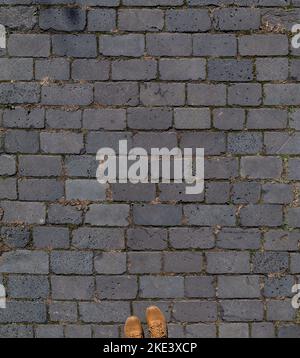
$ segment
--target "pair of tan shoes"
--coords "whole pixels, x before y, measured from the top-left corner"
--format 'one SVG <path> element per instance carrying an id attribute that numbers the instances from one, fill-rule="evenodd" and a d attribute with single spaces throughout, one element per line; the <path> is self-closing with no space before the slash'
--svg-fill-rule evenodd
<path id="1" fill-rule="evenodd" d="M 166 320 L 163 314 L 159 308 L 155 306 L 152 306 L 146 309 L 146 319 L 150 335 L 150 338 L 167 338 L 168 333 L 167 332 L 167 325 Z M 143 328 L 141 322 L 139 318 L 135 316 L 130 316 L 127 320 L 125 324 L 125 338 L 144 338 L 144 333 Z"/>

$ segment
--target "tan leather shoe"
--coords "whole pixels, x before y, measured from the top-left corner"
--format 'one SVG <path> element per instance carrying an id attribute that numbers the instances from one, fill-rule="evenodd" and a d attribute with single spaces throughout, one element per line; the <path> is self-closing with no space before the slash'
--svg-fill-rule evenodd
<path id="1" fill-rule="evenodd" d="M 132 316 L 128 318 L 125 324 L 124 333 L 125 331 L 125 337 L 128 338 L 144 338 L 144 334 L 141 322 L 139 318 L 135 316 Z"/>
<path id="2" fill-rule="evenodd" d="M 150 338 L 167 338 L 168 335 L 167 330 L 167 323 L 164 315 L 159 308 L 155 306 L 152 306 L 146 309 L 146 317 L 149 330 L 150 334 Z"/>

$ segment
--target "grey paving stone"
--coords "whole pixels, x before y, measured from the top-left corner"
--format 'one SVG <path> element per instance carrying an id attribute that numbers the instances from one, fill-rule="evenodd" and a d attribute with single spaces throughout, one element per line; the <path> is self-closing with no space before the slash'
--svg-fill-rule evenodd
<path id="1" fill-rule="evenodd" d="M 30 231 L 28 228 L 24 227 L 16 227 L 2 226 L 1 231 L 1 237 L 3 241 L 8 247 L 15 248 L 21 248 L 19 249 L 25 248 L 28 244 L 30 240 Z"/>
<path id="2" fill-rule="evenodd" d="M 145 83 L 141 85 L 140 94 L 140 99 L 142 104 L 146 106 L 181 106 L 185 104 L 185 84 L 181 83 L 173 83 L 175 84 L 167 83 Z"/>
<path id="3" fill-rule="evenodd" d="M 87 325 L 74 324 L 70 325 L 67 325 L 65 328 L 65 338 L 78 339 L 83 339 L 92 338 L 92 330 L 91 326 Z"/>
<path id="4" fill-rule="evenodd" d="M 162 30 L 164 25 L 164 13 L 162 10 L 153 8 L 154 9 L 136 9 L 120 9 L 118 13 L 118 25 L 119 29 L 126 31 L 145 31 L 156 32 Z"/>
<path id="5" fill-rule="evenodd" d="M 228 105 L 249 106 L 259 106 L 262 102 L 262 89 L 260 84 L 256 83 L 239 83 L 235 84 L 231 84 L 228 89 Z"/>
<path id="6" fill-rule="evenodd" d="M 119 326 L 117 325 L 109 325 L 105 324 L 107 325 L 93 325 L 93 337 L 96 338 L 119 338 Z"/>
<path id="7" fill-rule="evenodd" d="M 297 251 L 298 245 L 300 238 L 300 233 L 296 231 L 291 232 L 280 230 L 271 230 L 266 233 L 265 234 L 264 243 L 265 241 L 265 249 L 269 251 Z"/>
<path id="8" fill-rule="evenodd" d="M 262 34 L 256 34 L 252 35 L 244 35 L 239 38 L 239 51 L 242 56 L 266 56 L 287 55 L 288 51 L 288 40 L 285 35 L 277 34 L 272 34 L 268 35 Z"/>
<path id="9" fill-rule="evenodd" d="M 300 226 L 299 223 L 300 208 L 289 208 L 288 211 L 287 215 L 287 219 L 289 226 L 296 227 L 298 228 Z"/>
<path id="10" fill-rule="evenodd" d="M 217 330 L 215 325 L 213 324 L 204 324 L 200 323 L 198 324 L 190 324 L 186 326 L 186 338 L 212 338 L 216 338 L 217 336 Z"/>
<path id="11" fill-rule="evenodd" d="M 202 9 L 188 9 L 180 10 L 174 9 L 176 10 L 166 10 L 166 30 L 172 32 L 203 32 L 208 31 L 211 27 L 211 21 L 208 10 Z"/>
<path id="12" fill-rule="evenodd" d="M 216 321 L 217 317 L 217 306 L 215 302 L 211 301 L 193 300 L 188 301 L 179 301 L 174 304 L 173 313 L 174 318 L 179 321 L 188 321 L 192 323 L 195 322 L 212 322 Z"/>
<path id="13" fill-rule="evenodd" d="M 36 338 L 42 339 L 57 338 L 63 338 L 64 336 L 63 331 L 63 327 L 58 325 L 39 325 L 41 326 L 37 326 L 35 330 L 36 334 Z"/>
<path id="14" fill-rule="evenodd" d="M 237 39 L 235 35 L 231 34 L 197 34 L 193 36 L 193 55 L 198 56 L 211 56 L 215 57 L 222 56 L 235 56 L 237 53 Z"/>
<path id="15" fill-rule="evenodd" d="M 135 108 L 131 108 L 127 109 L 127 121 L 129 129 L 144 130 L 151 130 L 155 129 L 166 130 L 172 127 L 172 110 L 168 108 L 153 108 L 137 107 Z"/>
<path id="16" fill-rule="evenodd" d="M 226 59 L 222 60 L 218 59 L 210 59 L 208 62 L 208 79 L 214 81 L 224 81 L 241 82 L 245 82 L 253 80 L 253 62 L 250 60 L 238 60 Z"/>
<path id="17" fill-rule="evenodd" d="M 1 273 L 39 274 L 49 274 L 49 260 L 48 253 L 41 251 L 17 250 L 16 251 L 6 252 L 2 256 L 0 266 Z"/>
<path id="18" fill-rule="evenodd" d="M 215 281 L 213 277 L 209 276 L 199 276 L 201 277 L 193 276 L 186 276 L 185 279 L 185 293 L 187 297 L 194 298 L 212 298 L 216 296 Z"/>
<path id="19" fill-rule="evenodd" d="M 186 205 L 184 208 L 184 213 L 190 225 L 205 226 L 212 226 L 216 225 L 227 226 L 235 226 L 236 219 L 235 212 L 234 208 L 232 206 L 222 205 Z"/>
<path id="20" fill-rule="evenodd" d="M 188 94 L 187 100 L 189 105 L 194 106 L 221 106 L 226 104 L 226 86 L 222 84 L 188 84 L 187 88 Z"/>
<path id="21" fill-rule="evenodd" d="M 66 31 L 70 32 L 75 31 L 81 31 L 85 28 L 86 22 L 86 13 L 84 10 L 73 8 L 49 8 L 45 9 L 41 9 L 39 16 L 39 25 L 41 29 L 46 30 L 50 30 Z"/>
<path id="22" fill-rule="evenodd" d="M 102 61 L 90 59 L 91 60 L 81 59 L 76 59 L 72 64 L 72 78 L 76 80 L 84 80 L 88 81 L 95 80 L 108 80 L 109 78 L 110 63 L 104 60 Z"/>
<path id="23" fill-rule="evenodd" d="M 176 108 L 174 112 L 174 120 L 176 129 L 206 129 L 210 128 L 211 123 L 210 112 L 208 108 Z"/>
<path id="24" fill-rule="evenodd" d="M 168 244 L 168 234 L 166 229 L 160 228 L 147 228 L 143 228 L 128 229 L 127 234 L 127 247 L 130 249 L 139 251 L 148 250 L 159 250 L 166 249 Z"/>
<path id="25" fill-rule="evenodd" d="M 287 184 L 264 184 L 262 187 L 262 198 L 265 203 L 276 204 L 287 204 L 292 203 L 292 202 L 294 198 L 293 190 L 292 186 L 291 186 Z"/>
<path id="26" fill-rule="evenodd" d="M 287 253 L 281 252 L 280 253 L 274 252 L 269 252 L 265 253 L 256 253 L 253 258 L 253 271 L 256 273 L 280 273 L 284 272 L 288 270 L 288 262 L 289 258 Z"/>
<path id="27" fill-rule="evenodd" d="M 50 264 L 52 272 L 56 274 L 91 274 L 93 267 L 93 254 L 89 252 L 77 251 L 53 251 L 50 255 Z"/>
<path id="28" fill-rule="evenodd" d="M 33 82 L 17 82 L 13 83 L 7 82 L 2 82 L 0 85 L 0 104 L 8 105 L 10 104 L 14 105 L 19 104 L 34 104 L 39 102 L 40 94 L 40 84 Z"/>
<path id="29" fill-rule="evenodd" d="M 3 223 L 19 224 L 40 224 L 40 225 L 45 223 L 46 211 L 45 205 L 43 203 L 31 202 L 7 201 L 0 201 L 0 207 L 3 211 L 2 219 Z"/>
<path id="30" fill-rule="evenodd" d="M 154 226 L 167 226 L 180 225 L 182 218 L 182 211 L 181 207 L 174 206 L 165 204 L 159 205 L 134 205 L 133 210 L 133 215 L 134 221 L 137 225 Z"/>
<path id="31" fill-rule="evenodd" d="M 154 184 L 144 184 L 140 183 L 134 184 L 128 183 L 126 184 L 112 184 L 111 188 L 113 200 L 118 201 L 125 202 L 130 201 L 145 202 L 155 200 L 156 196 L 156 189 Z"/>
<path id="32" fill-rule="evenodd" d="M 0 59 L 1 72 L 0 77 L 1 81 L 10 80 L 32 80 L 33 78 L 33 60 L 31 59 Z"/>
<path id="33" fill-rule="evenodd" d="M 245 121 L 245 112 L 243 109 L 237 108 L 222 108 L 218 109 L 214 109 L 213 112 L 213 123 L 215 128 L 223 130 L 239 130 L 243 129 Z"/>
<path id="34" fill-rule="evenodd" d="M 59 177 L 62 173 L 62 161 L 61 157 L 57 156 L 37 155 L 19 155 L 19 173 L 21 176 L 34 177 Z"/>
<path id="35" fill-rule="evenodd" d="M 145 309 L 152 304 L 158 305 L 167 317 L 170 338 L 299 338 L 297 310 L 291 306 L 292 286 L 299 282 L 300 209 L 298 204 L 300 172 L 300 129 L 299 50 L 290 45 L 292 27 L 300 19 L 300 0 L 0 0 L 0 23 L 5 26 L 7 45 L 0 53 L 0 278 L 7 291 L 7 309 L 0 311 L 0 336 L 6 338 L 124 338 L 124 321 L 133 313 L 141 318 L 147 336 Z M 187 183 L 173 183 L 174 171 L 171 163 L 172 182 L 165 183 L 166 173 L 160 173 L 159 182 L 134 184 L 109 183 L 101 186 L 95 179 L 100 164 L 96 154 L 101 148 L 109 147 L 119 153 L 119 140 L 128 140 L 128 150 L 141 146 L 149 155 L 153 147 L 205 149 L 204 191 L 191 195 L 186 192 Z"/>
<path id="36" fill-rule="evenodd" d="M 264 87 L 264 94 L 265 92 L 264 103 L 267 105 L 297 105 L 299 102 L 299 90 L 297 84 L 292 83 L 289 83 L 285 84 L 265 84 Z"/>
<path id="37" fill-rule="evenodd" d="M 56 34 L 52 36 L 52 50 L 54 55 L 61 56 L 80 58 L 97 58 L 97 43 L 96 36 L 91 34 L 73 35 Z"/>
<path id="38" fill-rule="evenodd" d="M 83 155 L 78 156 L 76 155 L 72 155 L 70 156 L 66 156 L 65 159 L 65 170 L 68 176 L 71 177 L 94 178 L 96 178 L 96 171 L 98 167 L 98 163 L 96 160 L 95 156 Z"/>
<path id="39" fill-rule="evenodd" d="M 241 173 L 242 177 L 253 179 L 267 179 L 280 178 L 282 171 L 282 160 L 278 157 L 256 157 L 243 157 L 241 161 Z"/>
<path id="40" fill-rule="evenodd" d="M 51 226 L 47 227 L 41 226 L 33 228 L 33 243 L 36 248 L 41 249 L 45 249 L 49 248 L 54 249 L 68 249 L 70 245 L 69 234 L 69 228 Z"/>
<path id="41" fill-rule="evenodd" d="M 38 302 L 22 301 L 11 301 L 7 303 L 7 309 L 1 310 L 0 315 L 0 323 L 8 323 L 12 322 L 17 323 L 45 323 L 47 318 L 46 311 L 46 306 L 44 303 L 37 301 Z M 20 336 L 26 335 L 26 332 L 20 330 L 17 334 Z"/>
<path id="42" fill-rule="evenodd" d="M 206 184 L 206 195 L 205 193 L 206 198 L 206 203 L 212 203 L 219 204 L 228 203 L 229 201 L 230 191 L 230 187 L 229 183 L 217 182 L 211 182 Z"/>
<path id="43" fill-rule="evenodd" d="M 64 195 L 64 186 L 63 182 L 55 179 L 22 179 L 18 181 L 19 195 L 19 200 L 30 201 L 55 201 L 61 199 Z"/>
<path id="44" fill-rule="evenodd" d="M 51 109 L 46 111 L 46 121 L 47 127 L 55 129 L 77 129 L 81 128 L 81 111 L 68 111 Z"/>
<path id="45" fill-rule="evenodd" d="M 112 66 L 112 80 L 149 80 L 156 79 L 157 75 L 157 62 L 151 59 L 147 60 L 134 59 L 132 60 L 123 60 L 113 61 Z"/>
<path id="46" fill-rule="evenodd" d="M 182 134 L 180 143 L 182 149 L 187 148 L 204 148 L 205 152 L 205 155 L 220 155 L 226 151 L 226 140 L 224 132 L 187 132 Z"/>
<path id="47" fill-rule="evenodd" d="M 6 338 L 12 339 L 13 338 L 33 338 L 33 327 L 29 325 L 28 325 L 6 324 L 4 325 L 0 325 L 0 334 L 3 339 Z"/>
<path id="48" fill-rule="evenodd" d="M 230 300 L 226 301 L 221 301 L 222 319 L 229 322 L 237 322 L 262 321 L 264 314 L 264 310 L 263 303 L 258 300 Z"/>
<path id="49" fill-rule="evenodd" d="M 43 132 L 40 136 L 42 152 L 46 153 L 57 154 L 67 153 L 70 154 L 79 154 L 83 148 L 83 135 L 79 133 L 74 133 L 70 132 L 64 133 L 57 133 Z"/>
<path id="50" fill-rule="evenodd" d="M 218 297 L 223 299 L 244 298 L 260 298 L 261 293 L 260 284 L 260 280 L 259 276 L 252 276 L 247 275 L 243 276 L 218 276 Z"/>
<path id="51" fill-rule="evenodd" d="M 37 24 L 36 7 L 34 6 L 12 6 L 8 7 L 2 6 L 0 12 L 0 23 L 12 30 L 19 30 L 23 31 L 30 30 Z M 28 5 L 31 3 L 30 1 L 26 2 L 27 1 L 15 1 L 16 4 L 23 5 L 21 4 Z M 2 1 L 1 4 L 13 4 L 14 1 Z"/>
<path id="52" fill-rule="evenodd" d="M 250 273 L 250 255 L 246 252 L 212 252 L 206 254 L 207 266 L 207 272 L 213 274 L 223 274 L 221 273 L 227 274 L 231 273 L 231 274 L 235 273 L 244 274 Z"/>
<path id="53" fill-rule="evenodd" d="M 80 249 L 86 249 L 109 250 L 120 250 L 124 248 L 125 244 L 124 237 L 124 233 L 122 229 L 110 228 L 96 228 L 82 227 L 73 231 L 72 240 L 72 245 Z"/>
<path id="54" fill-rule="evenodd" d="M 184 338 L 185 336 L 184 330 L 184 326 L 179 324 L 169 324 L 168 327 L 168 337 L 171 338 Z"/>
<path id="55" fill-rule="evenodd" d="M 241 209 L 240 215 L 241 225 L 244 226 L 268 226 L 272 227 L 281 226 L 283 222 L 283 214 L 281 205 L 273 205 L 265 204 L 261 205 L 251 204 Z"/>
<path id="56" fill-rule="evenodd" d="M 229 133 L 228 136 L 228 145 L 227 143 L 228 152 L 234 154 L 258 154 L 262 151 L 263 147 L 263 138 L 261 133 L 251 132 L 241 132 L 239 133 Z"/>
<path id="57" fill-rule="evenodd" d="M 169 273 L 181 273 L 188 272 L 186 273 L 200 272 L 202 271 L 203 261 L 203 257 L 202 253 L 196 252 L 170 252 L 168 253 L 164 253 L 163 257 L 164 263 L 164 272 Z"/>
<path id="58" fill-rule="evenodd" d="M 279 80 L 284 81 L 282 80 L 287 80 L 289 73 L 288 60 L 285 58 L 269 58 L 265 57 L 267 58 L 257 58 L 256 61 L 257 80 L 262 81 L 272 81 Z"/>
<path id="59" fill-rule="evenodd" d="M 14 156 L 2 154 L 1 156 L 0 154 L 0 175 L 3 176 L 10 175 L 14 175 L 16 172 L 16 161 Z"/>
<path id="60" fill-rule="evenodd" d="M 281 338 L 299 338 L 300 336 L 300 334 L 299 325 L 295 325 L 292 324 L 288 325 L 284 325 L 279 328 L 278 337 Z"/>
<path id="61" fill-rule="evenodd" d="M 76 207 L 72 206 L 67 206 L 59 204 L 51 204 L 48 208 L 48 223 L 53 224 L 70 224 L 77 225 L 81 223 L 82 221 L 82 214 L 81 210 Z"/>
<path id="62" fill-rule="evenodd" d="M 138 84 L 134 82 L 100 82 L 95 84 L 95 102 L 104 105 L 119 106 L 124 105 L 135 106 L 139 103 L 138 94 L 139 96 L 138 88 Z"/>
<path id="63" fill-rule="evenodd" d="M 49 310 L 50 320 L 54 322 L 76 322 L 78 319 L 77 308 L 77 304 L 74 302 L 52 302 L 49 306 Z"/>
<path id="64" fill-rule="evenodd" d="M 215 247 L 215 239 L 212 228 L 170 228 L 169 233 L 169 241 L 172 248 L 177 249 L 209 249 Z"/>
<path id="65" fill-rule="evenodd" d="M 220 30 L 227 31 L 231 30 L 235 31 L 244 30 L 255 30 L 260 28 L 261 19 L 260 16 L 260 10 L 255 8 L 241 8 L 235 7 L 237 8 L 231 8 L 217 9 L 213 14 L 213 23 L 216 30 Z"/>
<path id="66" fill-rule="evenodd" d="M 173 298 L 184 297 L 184 281 L 183 277 L 169 276 L 142 276 L 140 279 L 140 296 L 143 298 Z"/>
<path id="67" fill-rule="evenodd" d="M 85 222 L 97 226 L 128 226 L 129 206 L 125 204 L 116 204 L 112 205 L 100 204 L 91 204 L 85 218 Z"/>
<path id="68" fill-rule="evenodd" d="M 93 8 L 88 11 L 88 27 L 87 27 L 89 31 L 110 32 L 114 31 L 116 28 L 116 11 L 113 9 L 97 9 Z"/>
<path id="69" fill-rule="evenodd" d="M 104 276 L 100 276 L 96 277 L 96 292 L 100 300 L 106 299 L 115 300 L 122 299 L 126 300 L 127 299 L 135 299 L 137 295 L 138 289 L 138 284 L 136 276 L 111 276 L 108 275 Z"/>
<path id="70" fill-rule="evenodd" d="M 122 109 L 88 109 L 83 112 L 83 128 L 91 130 L 121 130 L 125 129 L 126 125 L 126 111 Z"/>
<path id="71" fill-rule="evenodd" d="M 102 252 L 104 253 L 100 253 L 95 256 L 94 263 L 95 271 L 100 274 L 123 274 L 126 272 L 127 268 L 127 262 L 126 253 L 120 252 Z M 129 269 L 130 273 L 136 273 L 134 269 Z"/>
<path id="72" fill-rule="evenodd" d="M 71 105 L 69 106 L 76 105 L 88 105 L 92 103 L 93 99 L 93 89 L 91 85 L 85 84 L 81 85 L 75 84 L 74 85 L 70 84 L 68 84 L 61 86 L 60 85 L 44 86 L 42 89 L 41 100 L 43 104 L 48 105 Z"/>
<path id="73" fill-rule="evenodd" d="M 38 132 L 34 131 L 28 131 L 22 130 L 16 129 L 18 130 L 8 130 L 5 134 L 5 149 L 7 153 L 17 153 L 19 152 L 29 154 L 36 154 L 39 150 L 39 136 Z"/>
<path id="74" fill-rule="evenodd" d="M 217 235 L 217 247 L 225 249 L 242 249 L 247 250 L 247 249 L 251 250 L 260 249 L 262 240 L 260 231 L 257 229 L 251 229 L 229 228 L 223 228 Z"/>
<path id="75" fill-rule="evenodd" d="M 300 111 L 298 110 L 292 110 L 289 117 L 289 123 L 291 128 L 298 130 L 300 129 Z"/>
<path id="76" fill-rule="evenodd" d="M 300 177 L 300 160 L 296 158 L 291 158 L 289 159 L 288 170 L 288 175 L 289 179 L 294 180 L 298 180 Z"/>
<path id="77" fill-rule="evenodd" d="M 232 199 L 235 204 L 246 204 L 251 203 L 255 204 L 259 202 L 261 194 L 261 185 L 257 182 L 238 182 L 234 184 L 233 183 L 232 192 Z"/>
<path id="78" fill-rule="evenodd" d="M 0 199 L 9 199 L 16 200 L 17 198 L 17 184 L 16 179 L 10 178 L 1 178 L 0 181 Z"/>
<path id="79" fill-rule="evenodd" d="M 168 33 L 162 33 L 158 34 L 146 34 L 146 49 L 147 53 L 151 56 L 190 56 L 192 53 L 192 38 L 190 34 Z"/>
<path id="80" fill-rule="evenodd" d="M 272 298 L 281 297 L 291 297 L 292 295 L 291 286 L 292 288 L 295 283 L 295 279 L 291 276 L 283 276 L 285 277 L 277 278 L 269 278 L 265 279 L 264 285 L 263 294 L 266 297 L 274 297 Z"/>
<path id="81" fill-rule="evenodd" d="M 293 321 L 296 317 L 296 315 L 297 311 L 292 307 L 290 299 L 286 299 L 282 301 L 272 300 L 267 303 L 267 320 L 270 321 Z"/>
<path id="82" fill-rule="evenodd" d="M 46 34 L 13 34 L 9 37 L 8 44 L 8 51 L 11 56 L 18 57 L 48 57 L 50 54 L 50 36 Z"/>
<path id="83" fill-rule="evenodd" d="M 286 128 L 287 124 L 287 113 L 285 110 L 275 109 L 267 109 L 250 109 L 248 113 L 247 126 L 248 129 L 277 129 Z"/>
<path id="84" fill-rule="evenodd" d="M 87 302 L 79 303 L 79 310 L 80 316 L 83 322 L 92 323 L 111 323 L 109 322 L 123 323 L 127 318 L 130 314 L 130 305 L 128 302 L 120 301 L 116 301 L 114 302 L 103 302 L 99 303 Z"/>
<path id="85" fill-rule="evenodd" d="M 69 80 L 70 76 L 70 64 L 68 60 L 58 58 L 58 59 L 55 58 L 50 60 L 43 59 L 45 60 L 37 60 L 35 63 L 35 78 L 39 80 Z"/>
<path id="86" fill-rule="evenodd" d="M 107 185 L 100 184 L 95 180 L 82 179 L 72 180 L 67 180 L 65 184 L 66 192 L 66 200 L 80 200 L 101 201 L 106 199 L 106 193 Z"/>
<path id="87" fill-rule="evenodd" d="M 253 323 L 251 329 L 251 337 L 254 338 L 275 338 L 275 328 L 273 324 L 272 323 L 264 322 L 262 323 Z"/>
<path id="88" fill-rule="evenodd" d="M 223 338 L 230 339 L 235 338 L 233 339 L 242 338 L 249 338 L 249 328 L 248 324 L 244 323 L 222 323 L 219 328 L 219 338 Z"/>
<path id="89" fill-rule="evenodd" d="M 94 279 L 89 276 L 51 276 L 52 298 L 56 300 L 89 300 L 93 298 L 94 294 Z"/>
<path id="90" fill-rule="evenodd" d="M 143 55 L 145 50 L 145 40 L 143 35 L 139 34 L 130 34 L 126 35 L 114 35 L 116 36 L 108 35 L 104 35 L 100 36 L 99 43 L 100 53 L 105 56 L 120 56 L 139 57 Z"/>
<path id="91" fill-rule="evenodd" d="M 45 299 L 49 297 L 50 289 L 49 282 L 47 276 L 16 275 L 10 275 L 9 277 L 7 289 L 8 291 L 8 295 L 13 298 L 41 299 Z"/>

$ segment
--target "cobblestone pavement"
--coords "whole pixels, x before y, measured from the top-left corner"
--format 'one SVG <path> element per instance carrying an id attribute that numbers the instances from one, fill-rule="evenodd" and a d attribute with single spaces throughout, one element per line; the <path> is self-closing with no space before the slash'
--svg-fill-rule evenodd
<path id="1" fill-rule="evenodd" d="M 292 307 L 292 287 L 299 281 L 300 267 L 299 241 L 300 215 L 300 50 L 291 46 L 291 26 L 300 22 L 300 0 L 0 0 L 0 21 L 7 29 L 7 48 L 0 50 L 0 213 L 1 223 L 0 281 L 7 290 L 7 309 L 0 309 L 0 337 L 117 337 L 127 316 L 133 313 L 144 317 L 144 308 L 155 302 L 168 315 L 170 337 L 300 337 L 299 312 Z M 95 179 L 97 165 L 95 154 L 100 147 L 115 146 L 119 139 L 127 139 L 131 146 L 204 147 L 206 152 L 206 187 L 203 195 L 186 195 L 182 185 L 150 184 L 101 186 Z"/>

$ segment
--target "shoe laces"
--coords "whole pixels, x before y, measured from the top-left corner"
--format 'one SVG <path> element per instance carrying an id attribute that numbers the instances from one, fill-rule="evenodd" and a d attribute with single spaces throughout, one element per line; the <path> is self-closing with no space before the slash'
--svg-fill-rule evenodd
<path id="1" fill-rule="evenodd" d="M 153 321 L 151 324 L 151 326 L 149 328 L 151 336 L 157 338 L 166 338 L 166 329 L 164 324 L 160 321 Z"/>

